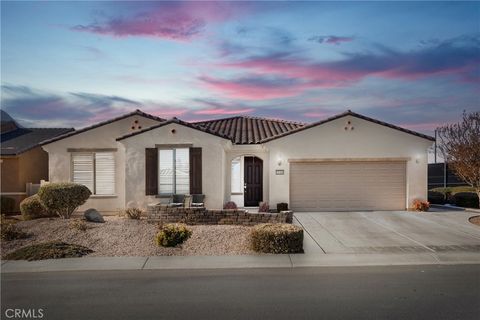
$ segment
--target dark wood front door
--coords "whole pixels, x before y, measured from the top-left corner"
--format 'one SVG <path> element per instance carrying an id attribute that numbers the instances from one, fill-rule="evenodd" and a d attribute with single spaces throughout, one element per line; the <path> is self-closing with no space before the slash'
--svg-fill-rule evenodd
<path id="1" fill-rule="evenodd" d="M 244 191 L 244 206 L 258 206 L 259 202 L 263 201 L 263 161 L 256 157 L 244 157 L 244 184 L 245 182 Z"/>

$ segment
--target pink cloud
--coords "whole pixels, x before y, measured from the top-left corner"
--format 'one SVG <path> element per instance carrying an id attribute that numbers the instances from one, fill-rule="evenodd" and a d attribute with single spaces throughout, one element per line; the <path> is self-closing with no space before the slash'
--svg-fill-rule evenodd
<path id="1" fill-rule="evenodd" d="M 150 112 L 146 111 L 147 112 L 159 117 L 166 118 L 176 117 L 181 116 L 189 112 L 189 110 L 185 108 L 177 108 L 160 106 Z"/>
<path id="2" fill-rule="evenodd" d="M 300 82 L 294 79 L 282 78 L 267 78 L 259 76 L 254 77 L 230 79 L 228 80 L 212 78 L 213 77 L 201 77 L 200 79 L 204 84 L 208 88 L 231 98 L 251 100 L 260 100 L 282 98 L 294 96 L 298 95 L 312 86 L 308 85 L 310 84 Z"/>
<path id="3" fill-rule="evenodd" d="M 248 69 L 258 73 L 280 75 L 286 76 L 298 79 L 302 79 L 309 82 L 311 87 L 322 87 L 326 88 L 340 86 L 351 82 L 360 80 L 366 74 L 361 72 L 353 70 L 335 68 L 334 65 L 324 64 L 316 64 L 300 61 L 299 59 L 287 58 L 288 59 L 273 57 L 255 58 L 243 61 L 226 63 L 222 64 L 223 67 L 228 67 L 244 69 Z"/>
<path id="4" fill-rule="evenodd" d="M 234 68 L 264 75 L 274 75 L 299 79 L 315 87 L 324 88 L 344 86 L 371 76 L 409 80 L 414 80 L 426 77 L 452 75 L 462 82 L 478 83 L 480 79 L 477 74 L 480 62 L 478 37 L 469 37 L 465 36 L 447 40 L 437 45 L 407 52 L 402 52 L 391 49 L 386 49 L 376 53 L 355 53 L 345 54 L 344 58 L 335 61 L 323 62 L 318 62 L 308 58 L 295 55 L 295 53 L 280 53 L 276 52 L 262 56 L 252 56 L 244 59 L 218 64 L 222 68 Z"/>
<path id="5" fill-rule="evenodd" d="M 303 113 L 303 117 L 304 116 L 308 118 L 328 118 L 326 117 L 331 116 L 331 113 L 325 112 L 305 112 L 307 113 Z"/>
<path id="6" fill-rule="evenodd" d="M 252 108 L 229 109 L 221 108 L 214 108 L 212 109 L 206 109 L 195 111 L 194 114 L 201 115 L 229 115 L 240 114 L 249 113 L 255 110 Z"/>
<path id="7" fill-rule="evenodd" d="M 182 2 L 159 2 L 146 10 L 130 16 L 122 17 L 114 17 L 102 22 L 94 22 L 89 24 L 72 26 L 71 30 L 82 32 L 86 32 L 117 37 L 141 36 L 161 39 L 182 41 L 189 40 L 201 33 L 208 23 L 222 22 L 234 16 L 245 12 L 249 6 L 243 6 L 244 9 L 234 3 L 210 2 L 198 2 L 190 1 Z"/>

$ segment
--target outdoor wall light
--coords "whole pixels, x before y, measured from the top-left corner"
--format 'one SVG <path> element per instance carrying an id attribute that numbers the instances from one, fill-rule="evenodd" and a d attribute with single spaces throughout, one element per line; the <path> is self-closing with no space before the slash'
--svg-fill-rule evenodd
<path id="1" fill-rule="evenodd" d="M 283 158 L 279 157 L 278 156 L 277 161 L 278 166 L 281 166 L 282 164 L 282 159 Z"/>

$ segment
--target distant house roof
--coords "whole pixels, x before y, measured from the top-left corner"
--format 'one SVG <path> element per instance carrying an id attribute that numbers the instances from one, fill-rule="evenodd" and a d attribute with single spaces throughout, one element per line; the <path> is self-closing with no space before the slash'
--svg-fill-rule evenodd
<path id="1" fill-rule="evenodd" d="M 13 156 L 18 155 L 39 146 L 42 141 L 73 131 L 73 128 L 17 128 L 17 129 L 0 134 L 0 140 L 1 146 L 0 151 L 0 155 L 5 156 Z"/>
<path id="2" fill-rule="evenodd" d="M 16 128 L 21 128 L 21 127 L 6 111 L 2 110 L 0 110 L 0 117 L 1 121 L 0 132 L 2 134 L 11 131 L 18 129 Z"/>
<path id="3" fill-rule="evenodd" d="M 305 126 L 307 124 L 297 122 L 273 119 L 269 119 L 256 117 L 240 116 L 213 120 L 197 122 L 195 124 L 216 133 L 226 136 L 236 144 L 255 144 L 259 143 L 263 140 L 275 137 L 289 132 Z"/>
<path id="4" fill-rule="evenodd" d="M 134 111 L 109 120 L 104 121 L 81 129 L 70 132 L 54 138 L 43 141 L 40 145 L 44 145 L 73 136 L 77 134 L 91 130 L 111 123 L 136 115 L 145 117 L 154 120 L 161 122 L 167 121 L 165 119 L 151 115 L 142 111 L 138 109 Z"/>
<path id="5" fill-rule="evenodd" d="M 292 134 L 320 125 L 324 124 L 343 117 L 347 116 L 351 116 L 368 121 L 387 127 L 413 135 L 431 141 L 435 141 L 435 138 L 427 135 L 423 134 L 410 130 L 388 123 L 365 116 L 348 110 L 348 111 L 339 114 L 323 120 L 309 124 L 273 137 L 268 138 L 259 142 L 263 143 Z"/>
<path id="6" fill-rule="evenodd" d="M 153 126 L 134 132 L 127 134 L 116 139 L 118 141 L 126 139 L 155 129 L 172 123 L 177 124 L 197 130 L 210 134 L 217 136 L 224 139 L 230 140 L 230 138 L 226 135 L 222 134 L 201 126 L 191 123 L 183 121 L 177 118 L 172 118 L 170 119 Z"/>

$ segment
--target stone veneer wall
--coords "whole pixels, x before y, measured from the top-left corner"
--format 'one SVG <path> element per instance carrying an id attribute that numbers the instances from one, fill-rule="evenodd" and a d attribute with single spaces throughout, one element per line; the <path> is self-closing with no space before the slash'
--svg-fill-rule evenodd
<path id="1" fill-rule="evenodd" d="M 279 213 L 250 213 L 246 210 L 240 209 L 226 209 L 212 210 L 204 208 L 182 208 L 168 207 L 160 205 L 149 205 L 147 211 L 148 221 L 152 222 L 175 223 L 184 223 L 193 225 L 200 224 L 208 224 L 212 225 L 221 224 L 244 225 L 253 225 L 261 223 L 292 223 L 293 217 L 293 211 L 282 211 Z"/>

